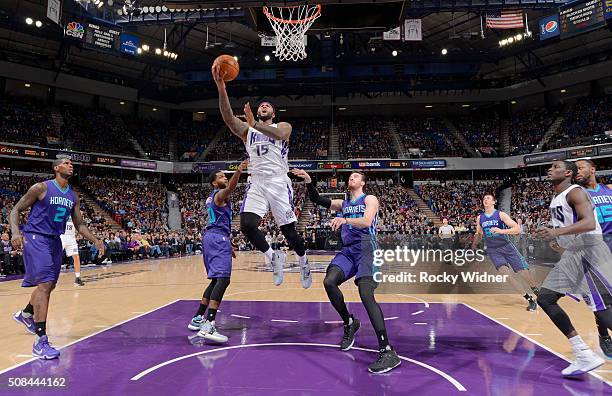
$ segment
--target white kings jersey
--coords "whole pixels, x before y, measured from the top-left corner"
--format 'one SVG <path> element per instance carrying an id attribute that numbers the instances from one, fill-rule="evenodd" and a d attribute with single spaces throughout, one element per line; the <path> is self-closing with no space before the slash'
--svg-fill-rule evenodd
<path id="1" fill-rule="evenodd" d="M 567 201 L 567 196 L 572 189 L 579 188 L 583 190 L 586 195 L 590 197 L 587 192 L 578 185 L 573 184 L 565 190 L 554 197 L 549 206 L 551 217 L 551 222 L 554 228 L 560 228 L 567 227 L 573 224 L 577 221 L 577 215 L 574 210 Z M 584 244 L 579 241 L 580 235 L 575 234 L 573 235 L 565 235 L 557 237 L 557 243 L 565 249 L 575 247 Z M 602 234 L 601 226 L 597 220 L 596 222 L 596 227 L 594 230 L 584 233 L 593 235 Z M 595 219 L 597 219 L 597 215 L 595 211 L 595 206 L 591 203 L 593 208 Z"/>
<path id="2" fill-rule="evenodd" d="M 66 224 L 65 233 L 62 235 L 68 238 L 75 238 L 75 229 L 74 224 L 71 217 L 69 217 Z"/>
<path id="3" fill-rule="evenodd" d="M 249 170 L 253 176 L 285 176 L 289 170 L 288 159 L 288 151 L 289 153 L 288 141 L 280 140 L 276 140 L 267 136 L 253 128 L 249 127 L 245 143 L 246 149 L 249 156 Z M 276 127 L 278 124 L 271 124 L 270 127 Z"/>

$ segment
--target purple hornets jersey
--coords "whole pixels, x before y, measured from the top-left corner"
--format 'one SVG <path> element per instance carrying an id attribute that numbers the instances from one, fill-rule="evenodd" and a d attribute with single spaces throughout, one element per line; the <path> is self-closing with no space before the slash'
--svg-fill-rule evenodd
<path id="1" fill-rule="evenodd" d="M 377 233 L 376 229 L 378 221 L 378 215 L 376 215 L 370 227 L 366 228 L 357 228 L 347 224 L 341 226 L 341 236 L 344 247 L 352 244 L 359 243 L 364 240 L 369 240 L 375 242 Z M 347 218 L 359 218 L 363 217 L 366 209 L 365 199 L 367 195 L 364 193 L 353 201 L 351 200 L 344 200 L 342 204 L 342 217 Z"/>
<path id="2" fill-rule="evenodd" d="M 485 242 L 487 247 L 494 248 L 504 247 L 509 243 L 509 239 L 507 235 L 493 234 L 490 229 L 495 227 L 501 229 L 505 229 L 507 228 L 505 224 L 501 218 L 498 210 L 494 210 L 494 212 L 490 215 L 488 215 L 484 212 L 480 214 L 480 225 L 483 230 Z"/>
<path id="3" fill-rule="evenodd" d="M 46 194 L 42 200 L 38 200 L 32 205 L 29 217 L 23 231 L 48 235 L 58 236 L 64 234 L 66 227 L 66 223 L 71 214 L 77 199 L 76 193 L 68 186 L 63 191 L 55 180 L 48 180 L 44 182 L 47 186 L 47 190 Z"/>
<path id="4" fill-rule="evenodd" d="M 208 214 L 208 224 L 206 227 L 206 231 L 217 230 L 222 231 L 224 234 L 229 235 L 231 231 L 232 211 L 231 201 L 224 206 L 221 207 L 216 205 L 214 201 L 214 196 L 221 190 L 215 189 L 207 199 L 206 202 L 206 206 Z"/>
<path id="5" fill-rule="evenodd" d="M 612 234 L 612 190 L 605 184 L 598 184 L 595 189 L 585 189 L 589 194 L 596 209 L 597 218 L 602 230 L 602 234 Z"/>

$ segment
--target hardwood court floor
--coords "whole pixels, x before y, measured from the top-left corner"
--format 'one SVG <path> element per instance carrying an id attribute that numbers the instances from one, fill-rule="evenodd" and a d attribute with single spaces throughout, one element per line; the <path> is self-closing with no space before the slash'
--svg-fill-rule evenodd
<path id="1" fill-rule="evenodd" d="M 130 264 L 122 264 L 82 271 L 83 278 L 87 283 L 85 287 L 77 288 L 73 286 L 73 273 L 62 274 L 57 287 L 52 296 L 47 327 L 50 339 L 55 346 L 62 346 L 159 307 L 175 300 L 195 300 L 200 298 L 206 281 L 204 276 L 201 256 L 191 256 L 184 258 L 153 260 Z M 516 295 L 394 295 L 378 294 L 377 299 L 381 302 L 446 302 L 447 315 L 452 315 L 454 308 L 452 303 L 465 303 L 485 315 L 525 335 L 546 348 L 570 358 L 571 352 L 567 341 L 542 312 L 531 313 L 525 312 L 525 300 Z M 302 289 L 296 273 L 286 273 L 284 285 L 276 287 L 272 284 L 271 273 L 254 271 L 254 264 L 263 258 L 260 254 L 240 253 L 234 263 L 234 271 L 231 283 L 225 297 L 227 300 L 308 301 L 328 301 L 322 285 L 324 273 L 313 273 L 313 286 L 307 290 Z M 0 344 L 0 371 L 30 359 L 33 337 L 11 319 L 11 315 L 27 303 L 31 289 L 20 288 L 21 280 L 0 282 L 0 332 L 4 341 Z M 593 314 L 585 305 L 566 298 L 560 303 L 566 309 L 578 331 L 589 345 L 599 353 L 598 340 Z M 360 297 L 352 281 L 341 286 L 347 301 L 358 302 Z M 596 372 L 607 380 L 612 380 L 612 365 L 609 361 Z M 327 262 L 331 256 L 311 256 L 311 261 Z M 337 343 L 336 339 L 329 339 L 329 343 Z"/>

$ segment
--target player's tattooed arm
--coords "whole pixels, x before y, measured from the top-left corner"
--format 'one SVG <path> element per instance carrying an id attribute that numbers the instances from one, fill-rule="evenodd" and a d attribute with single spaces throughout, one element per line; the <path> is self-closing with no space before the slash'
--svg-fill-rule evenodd
<path id="1" fill-rule="evenodd" d="M 248 164 L 248 160 L 244 160 L 238 167 L 236 171 L 230 179 L 228 183 L 227 187 L 221 190 L 216 194 L 214 199 L 217 206 L 224 206 L 228 200 L 230 195 L 235 189 L 239 180 L 241 173 L 247 168 Z"/>
<path id="2" fill-rule="evenodd" d="M 242 141 L 246 140 L 247 133 L 249 125 L 239 119 L 234 115 L 230 104 L 228 95 L 225 87 L 224 74 L 222 74 L 219 68 L 215 66 L 212 71 L 213 77 L 219 92 L 219 106 L 222 117 L 225 123 L 229 128 L 232 133 L 239 137 Z"/>
<path id="3" fill-rule="evenodd" d="M 100 257 L 104 255 L 105 247 L 103 241 L 97 238 L 88 228 L 83 219 L 82 215 L 80 211 L 80 200 L 78 195 L 72 212 L 72 218 L 75 228 L 82 236 L 86 238 L 93 243 L 94 243 L 99 252 Z"/>
<path id="4" fill-rule="evenodd" d="M 284 122 L 278 122 L 276 128 L 257 121 L 251 109 L 249 101 L 244 105 L 244 111 L 247 124 L 263 134 L 273 139 L 278 140 L 288 140 L 290 136 L 292 131 L 292 127 L 290 123 Z"/>
<path id="5" fill-rule="evenodd" d="M 290 172 L 297 177 L 303 179 L 306 185 L 309 198 L 311 202 L 329 209 L 333 211 L 338 211 L 342 209 L 342 200 L 336 199 L 332 200 L 326 197 L 321 197 L 317 191 L 315 183 L 313 183 L 311 177 L 307 172 L 302 169 L 294 169 Z"/>
<path id="6" fill-rule="evenodd" d="M 11 228 L 12 238 L 11 243 L 16 250 L 22 249 L 23 245 L 23 237 L 19 228 L 19 219 L 20 213 L 28 209 L 37 201 L 43 199 L 47 191 L 47 187 L 45 183 L 37 183 L 32 186 L 29 189 L 26 193 L 14 206 L 9 215 L 9 223 Z"/>
<path id="7" fill-rule="evenodd" d="M 509 215 L 504 212 L 500 212 L 500 218 L 508 228 L 506 229 L 502 229 L 495 227 L 491 228 L 491 232 L 494 234 L 517 235 L 521 233 L 520 227 Z"/>

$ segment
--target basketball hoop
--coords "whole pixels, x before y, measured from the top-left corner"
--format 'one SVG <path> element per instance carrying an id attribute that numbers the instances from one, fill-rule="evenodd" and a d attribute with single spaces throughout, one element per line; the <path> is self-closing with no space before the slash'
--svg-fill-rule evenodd
<path id="1" fill-rule="evenodd" d="M 269 20 L 275 33 L 277 38 L 275 56 L 282 60 L 291 60 L 295 61 L 305 59 L 306 57 L 304 38 L 306 32 L 317 18 L 321 15 L 321 5 L 298 5 L 300 6 L 277 7 L 263 7 L 263 12 Z"/>

